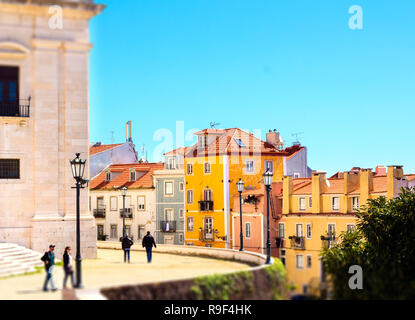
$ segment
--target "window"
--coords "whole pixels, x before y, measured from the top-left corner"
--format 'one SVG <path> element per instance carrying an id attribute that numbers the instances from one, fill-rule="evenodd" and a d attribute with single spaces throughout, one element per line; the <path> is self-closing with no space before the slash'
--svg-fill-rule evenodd
<path id="1" fill-rule="evenodd" d="M 304 256 L 302 255 L 296 255 L 296 268 L 299 269 L 303 269 L 304 267 L 304 262 L 303 260 Z"/>
<path id="2" fill-rule="evenodd" d="M 205 217 L 204 220 L 204 230 L 205 236 L 208 240 L 209 238 L 213 239 L 213 218 L 211 217 Z"/>
<path id="3" fill-rule="evenodd" d="M 307 268 L 311 268 L 312 266 L 312 257 L 311 255 L 307 255 L 307 259 L 306 264 L 307 262 Z"/>
<path id="4" fill-rule="evenodd" d="M 192 204 L 193 202 L 193 190 L 187 190 L 187 202 L 188 204 Z"/>
<path id="5" fill-rule="evenodd" d="M 240 147 L 246 147 L 242 140 L 240 139 L 235 139 L 235 141 L 238 145 Z"/>
<path id="6" fill-rule="evenodd" d="M 206 174 L 210 174 L 211 172 L 211 166 L 209 162 L 205 162 L 207 163 L 204 163 L 204 173 Z"/>
<path id="7" fill-rule="evenodd" d="M 184 242 L 184 237 L 183 233 L 179 233 L 179 242 L 182 243 Z"/>
<path id="8" fill-rule="evenodd" d="M 91 196 L 89 196 L 89 210 L 91 211 L 92 210 L 91 201 Z"/>
<path id="9" fill-rule="evenodd" d="M 296 172 L 294 172 L 293 177 L 295 179 L 301 178 L 300 177 L 300 173 Z"/>
<path id="10" fill-rule="evenodd" d="M 184 218 L 184 210 L 185 209 L 181 208 L 179 210 L 179 216 L 180 218 Z"/>
<path id="11" fill-rule="evenodd" d="M 142 239 L 145 234 L 145 226 L 143 225 L 139 225 L 138 228 L 138 239 Z"/>
<path id="12" fill-rule="evenodd" d="M 245 167 L 246 173 L 254 173 L 254 161 L 252 160 L 247 160 L 245 164 Z"/>
<path id="13" fill-rule="evenodd" d="M 296 236 L 298 237 L 302 237 L 303 235 L 303 224 L 296 224 Z"/>
<path id="14" fill-rule="evenodd" d="M 339 197 L 332 197 L 332 210 L 337 211 L 340 209 L 340 201 Z"/>
<path id="15" fill-rule="evenodd" d="M 271 160 L 266 160 L 265 163 L 265 171 L 267 171 L 273 173 L 273 166 L 274 162 Z"/>
<path id="16" fill-rule="evenodd" d="M 307 223 L 306 226 L 306 235 L 307 239 L 311 239 L 312 237 L 312 227 L 311 223 Z"/>
<path id="17" fill-rule="evenodd" d="M 279 223 L 278 228 L 279 228 L 278 232 L 279 230 L 279 237 L 283 239 L 285 238 L 285 224 L 283 223 Z"/>
<path id="18" fill-rule="evenodd" d="M 305 197 L 300 197 L 299 200 L 299 210 L 303 211 L 306 210 L 306 201 Z"/>
<path id="19" fill-rule="evenodd" d="M 166 169 L 176 169 L 176 157 L 167 157 L 166 160 Z"/>
<path id="20" fill-rule="evenodd" d="M 250 238 L 251 236 L 251 224 L 252 223 L 249 222 L 245 223 L 245 233 L 246 238 Z"/>
<path id="21" fill-rule="evenodd" d="M 171 181 L 166 181 L 165 184 L 165 195 L 170 196 L 174 195 L 173 194 L 173 182 Z"/>
<path id="22" fill-rule="evenodd" d="M 110 227 L 110 238 L 113 239 L 117 239 L 117 225 L 112 224 Z"/>
<path id="23" fill-rule="evenodd" d="M 174 210 L 172 209 L 165 209 L 164 214 L 164 220 L 167 221 L 174 221 Z"/>
<path id="24" fill-rule="evenodd" d="M 102 240 L 104 233 L 104 226 L 102 225 L 97 225 L 97 238 L 98 240 Z"/>
<path id="25" fill-rule="evenodd" d="M 204 201 L 212 201 L 212 191 L 209 189 L 205 189 L 204 192 L 204 196 L 203 194 Z"/>
<path id="26" fill-rule="evenodd" d="M 131 237 L 131 226 L 130 225 L 126 225 L 125 228 L 125 234 Z"/>
<path id="27" fill-rule="evenodd" d="M 359 197 L 355 196 L 357 197 L 352 197 L 352 209 L 356 211 L 360 210 L 359 209 Z"/>
<path id="28" fill-rule="evenodd" d="M 328 224 L 328 235 L 330 240 L 333 241 L 335 240 L 335 224 Z"/>
<path id="29" fill-rule="evenodd" d="M 106 179 L 105 177 L 106 182 L 112 181 L 111 180 L 111 171 L 107 171 L 106 174 Z"/>
<path id="30" fill-rule="evenodd" d="M 20 160 L 18 159 L 0 159 L 0 179 L 20 179 Z"/>
<path id="31" fill-rule="evenodd" d="M 280 259 L 284 266 L 286 265 L 286 250 L 284 249 L 280 249 Z"/>
<path id="32" fill-rule="evenodd" d="M 137 206 L 138 210 L 142 211 L 145 210 L 145 196 L 138 196 L 137 199 Z"/>
<path id="33" fill-rule="evenodd" d="M 347 224 L 346 227 L 346 231 L 348 232 L 356 230 L 355 229 L 355 225 L 353 224 Z"/>
<path id="34" fill-rule="evenodd" d="M 187 220 L 187 231 L 194 231 L 194 218 L 192 217 L 188 217 Z"/>
<path id="35" fill-rule="evenodd" d="M 203 135 L 198 137 L 198 142 L 200 147 L 203 148 L 207 146 L 207 135 Z"/>
<path id="36" fill-rule="evenodd" d="M 184 191 L 184 184 L 185 183 L 181 182 L 179 184 L 179 189 L 180 191 Z"/>
<path id="37" fill-rule="evenodd" d="M 312 208 L 312 197 L 309 197 L 309 208 Z"/>
<path id="38" fill-rule="evenodd" d="M 130 181 L 136 181 L 136 171 L 134 170 L 130 170 Z"/>
<path id="39" fill-rule="evenodd" d="M 188 175 L 192 175 L 193 173 L 193 164 L 189 163 L 188 165 L 187 163 L 187 173 Z"/>
<path id="40" fill-rule="evenodd" d="M 110 198 L 110 210 L 113 211 L 117 211 L 118 209 L 118 197 L 112 196 Z"/>
<path id="41" fill-rule="evenodd" d="M 104 197 L 97 197 L 97 209 L 104 209 L 105 207 L 104 201 Z"/>

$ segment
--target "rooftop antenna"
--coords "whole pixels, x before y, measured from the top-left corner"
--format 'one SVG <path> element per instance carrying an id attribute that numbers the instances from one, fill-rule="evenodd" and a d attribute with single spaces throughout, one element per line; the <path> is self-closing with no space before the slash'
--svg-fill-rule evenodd
<path id="1" fill-rule="evenodd" d="M 210 122 L 210 126 L 212 129 L 216 129 L 216 126 L 220 125 L 220 123 L 214 122 Z"/>
<path id="2" fill-rule="evenodd" d="M 299 145 L 301 144 L 299 140 L 299 137 L 298 136 L 302 134 L 304 134 L 304 132 L 299 132 L 295 133 L 292 133 L 291 136 L 295 137 L 295 142 L 294 140 L 293 145 L 297 144 Z"/>
<path id="3" fill-rule="evenodd" d="M 114 131 L 111 131 L 111 144 L 114 144 Z"/>

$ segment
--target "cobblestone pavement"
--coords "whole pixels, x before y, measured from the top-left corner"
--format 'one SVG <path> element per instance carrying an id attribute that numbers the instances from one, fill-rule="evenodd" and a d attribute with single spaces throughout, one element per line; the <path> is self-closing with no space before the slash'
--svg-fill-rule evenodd
<path id="1" fill-rule="evenodd" d="M 236 262 L 197 257 L 183 256 L 153 252 L 153 262 L 149 265 L 146 260 L 146 253 L 143 251 L 131 251 L 131 263 L 126 265 L 123 261 L 123 252 L 120 250 L 104 249 L 98 249 L 98 259 L 87 259 L 82 261 L 83 281 L 85 289 L 106 286 L 175 279 L 186 277 L 241 270 L 249 268 L 246 264 Z M 15 300 L 13 299 L 25 300 L 29 299 L 36 300 L 43 300 L 60 299 L 62 294 L 63 268 L 60 266 L 56 266 L 54 272 L 54 280 L 58 290 L 55 292 L 45 292 L 41 291 L 46 272 L 30 275 L 25 275 L 4 279 L 0 279 L 0 300 Z"/>

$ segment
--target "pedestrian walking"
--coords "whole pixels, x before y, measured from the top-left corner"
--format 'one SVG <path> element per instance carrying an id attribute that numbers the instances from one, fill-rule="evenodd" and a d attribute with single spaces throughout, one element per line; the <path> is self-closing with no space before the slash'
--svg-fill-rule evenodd
<path id="1" fill-rule="evenodd" d="M 127 260 L 127 256 L 128 258 L 128 263 L 130 263 L 130 249 L 131 247 L 134 243 L 131 238 L 130 239 L 127 233 L 124 238 L 122 240 L 122 248 L 124 252 L 124 261 L 126 264 Z"/>
<path id="2" fill-rule="evenodd" d="M 142 246 L 146 248 L 147 256 L 148 263 L 151 263 L 152 259 L 152 250 L 153 244 L 156 249 L 156 244 L 153 237 L 150 233 L 150 231 L 147 231 L 147 233 L 143 238 L 142 242 Z"/>
<path id="3" fill-rule="evenodd" d="M 72 264 L 73 259 L 71 255 L 71 249 L 70 247 L 66 247 L 63 256 L 63 261 L 64 275 L 65 273 L 63 284 L 63 288 L 66 288 L 66 283 L 69 276 L 71 280 L 72 289 L 73 287 L 74 289 L 73 267 L 73 262 Z"/>
<path id="4" fill-rule="evenodd" d="M 45 265 L 46 277 L 43 288 L 43 291 L 48 291 L 48 284 L 50 281 L 50 285 L 53 292 L 57 290 L 54 284 L 53 279 L 53 272 L 55 261 L 55 255 L 54 253 L 55 245 L 51 244 L 49 247 L 49 251 L 45 252 L 41 259 L 44 263 Z"/>

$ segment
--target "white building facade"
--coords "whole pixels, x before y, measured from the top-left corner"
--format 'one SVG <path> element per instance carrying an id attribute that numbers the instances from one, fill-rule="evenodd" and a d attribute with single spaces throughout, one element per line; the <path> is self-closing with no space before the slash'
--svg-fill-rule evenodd
<path id="1" fill-rule="evenodd" d="M 92 0 L 82 0 L 62 1 L 56 0 L 44 1 L 36 0 L 28 1 L 0 0 L 0 183 L 0 241 L 16 243 L 38 251 L 45 251 L 50 243 L 54 243 L 58 254 L 62 253 L 65 246 L 75 247 L 75 217 L 76 203 L 75 190 L 71 188 L 74 184 L 69 162 L 78 151 L 85 160 L 88 156 L 89 141 L 88 60 L 91 47 L 88 23 L 90 19 L 101 12 L 103 6 L 94 4 Z M 88 209 L 88 191 L 84 188 L 81 192 L 81 234 L 82 256 L 92 258 L 96 256 L 95 221 Z M 54 11 L 49 9 L 53 5 L 57 6 Z"/>

